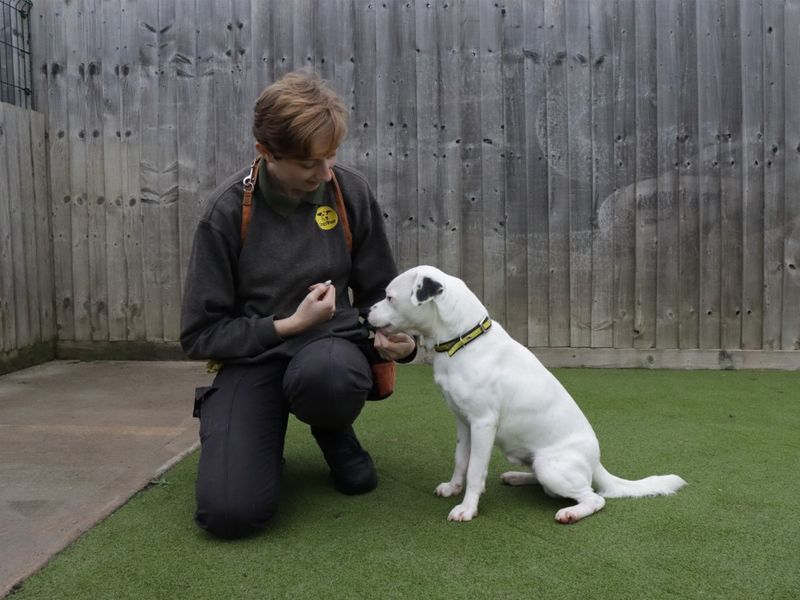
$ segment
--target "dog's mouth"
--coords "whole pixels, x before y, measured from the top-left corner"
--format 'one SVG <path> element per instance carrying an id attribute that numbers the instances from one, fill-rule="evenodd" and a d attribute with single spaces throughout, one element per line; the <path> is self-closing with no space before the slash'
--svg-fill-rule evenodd
<path id="1" fill-rule="evenodd" d="M 393 328 L 389 325 L 378 327 L 370 325 L 369 329 L 374 332 L 379 332 L 385 336 L 389 336 L 397 332 L 397 330 Z"/>
<path id="2" fill-rule="evenodd" d="M 389 336 L 393 334 L 399 331 L 390 325 L 392 324 L 388 324 L 380 326 L 373 325 L 369 320 L 366 323 L 369 330 L 373 332 L 379 332 L 385 336 Z"/>

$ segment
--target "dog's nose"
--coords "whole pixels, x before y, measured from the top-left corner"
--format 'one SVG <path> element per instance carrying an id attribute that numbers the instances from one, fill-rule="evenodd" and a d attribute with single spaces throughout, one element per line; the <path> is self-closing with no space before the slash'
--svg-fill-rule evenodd
<path id="1" fill-rule="evenodd" d="M 365 320 L 366 327 L 371 331 L 376 331 L 376 329 L 371 322 L 370 317 L 372 309 L 370 309 L 370 311 L 367 315 L 366 319 Z"/>

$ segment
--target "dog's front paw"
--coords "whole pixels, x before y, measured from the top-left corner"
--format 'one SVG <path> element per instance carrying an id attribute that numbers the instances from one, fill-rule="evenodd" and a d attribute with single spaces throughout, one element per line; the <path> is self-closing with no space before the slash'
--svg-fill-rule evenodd
<path id="1" fill-rule="evenodd" d="M 451 482 L 446 482 L 438 485 L 435 490 L 435 495 L 442 497 L 449 497 L 454 495 L 458 495 L 462 490 L 462 484 Z"/>
<path id="2" fill-rule="evenodd" d="M 448 516 L 448 521 L 456 521 L 463 522 L 471 520 L 478 515 L 477 507 L 472 507 L 465 504 L 459 504 L 451 510 Z"/>

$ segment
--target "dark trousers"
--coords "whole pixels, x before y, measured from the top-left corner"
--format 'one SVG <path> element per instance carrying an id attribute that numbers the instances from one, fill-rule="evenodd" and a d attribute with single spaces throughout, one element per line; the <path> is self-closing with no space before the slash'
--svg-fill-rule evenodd
<path id="1" fill-rule="evenodd" d="M 201 452 L 196 485 L 197 509 L 195 519 L 198 526 L 221 538 L 238 538 L 262 529 L 277 510 L 284 441 L 289 413 L 316 429 L 344 429 L 352 424 L 363 407 L 372 383 L 370 366 L 360 349 L 353 343 L 336 338 L 326 338 L 307 345 L 290 360 L 276 360 L 256 365 L 225 365 L 217 375 L 212 386 L 201 393 L 196 403 L 196 414 L 200 419 Z"/>

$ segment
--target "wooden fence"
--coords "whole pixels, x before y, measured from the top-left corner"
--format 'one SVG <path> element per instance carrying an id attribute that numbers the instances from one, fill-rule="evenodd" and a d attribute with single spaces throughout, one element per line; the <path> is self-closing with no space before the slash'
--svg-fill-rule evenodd
<path id="1" fill-rule="evenodd" d="M 800 0 L 315 0 L 138 0 L 55 0 L 35 3 L 32 17 L 35 100 L 46 121 L 54 255 L 54 291 L 58 349 L 67 354 L 177 340 L 182 280 L 200 203 L 217 181 L 246 164 L 254 153 L 249 129 L 253 102 L 263 86 L 296 67 L 313 67 L 339 91 L 351 107 L 350 135 L 339 157 L 366 173 L 385 211 L 386 224 L 400 268 L 428 262 L 465 279 L 516 339 L 534 348 L 551 364 L 800 367 L 800 46 Z"/>
<path id="2" fill-rule="evenodd" d="M 14 367 L 51 359 L 54 355 L 54 343 L 56 335 L 53 305 L 53 257 L 50 220 L 50 201 L 47 184 L 45 125 L 43 115 L 5 103 L 0 103 L 0 373 Z"/>

